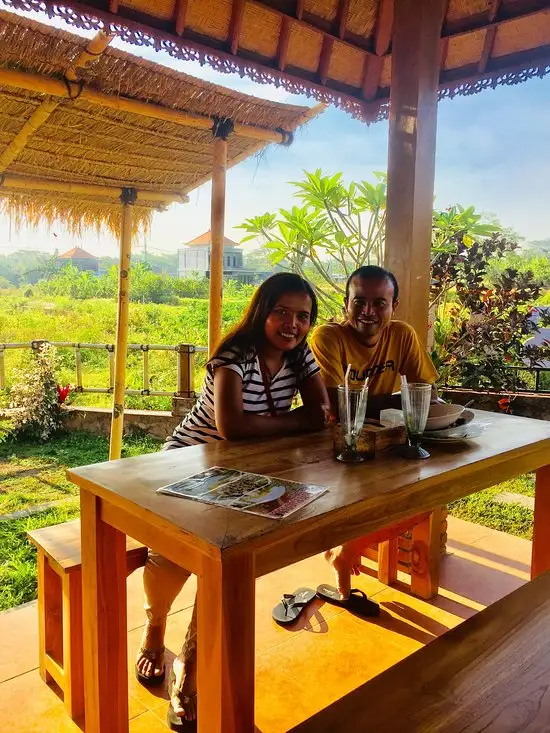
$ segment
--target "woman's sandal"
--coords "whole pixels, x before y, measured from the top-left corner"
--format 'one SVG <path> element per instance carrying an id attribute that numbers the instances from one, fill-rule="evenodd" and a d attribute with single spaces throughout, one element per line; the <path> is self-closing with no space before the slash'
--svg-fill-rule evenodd
<path id="1" fill-rule="evenodd" d="M 167 714 L 167 724 L 171 731 L 179 731 L 182 733 L 196 731 L 197 727 L 197 720 L 188 720 L 177 715 L 174 710 L 170 701 Z M 172 695 L 172 689 L 175 682 L 175 675 L 172 669 L 170 676 L 168 693 L 171 701 Z M 184 696 L 183 700 L 194 698 L 196 700 L 196 692 L 192 695 Z M 196 702 L 195 703 L 195 710 L 196 708 Z"/>
<path id="2" fill-rule="evenodd" d="M 158 675 L 154 675 L 146 676 L 140 672 L 136 662 L 135 669 L 135 676 L 140 683 L 146 687 L 153 687 L 161 685 L 165 679 L 165 667 L 163 667 L 162 673 Z M 165 648 L 164 646 L 159 649 L 154 650 L 145 648 L 141 648 L 138 653 L 154 665 L 158 661 L 159 657 L 165 653 Z"/>

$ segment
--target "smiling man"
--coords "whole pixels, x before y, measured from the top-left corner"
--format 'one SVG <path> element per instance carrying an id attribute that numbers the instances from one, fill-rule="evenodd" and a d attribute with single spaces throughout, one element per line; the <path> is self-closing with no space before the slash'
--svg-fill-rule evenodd
<path id="1" fill-rule="evenodd" d="M 399 302 L 399 290 L 397 280 L 391 272 L 380 267 L 369 265 L 358 269 L 348 278 L 344 303 L 345 319 L 344 323 L 330 323 L 320 326 L 313 335 L 310 345 L 328 391 L 333 414 L 337 416 L 337 386 L 343 384 L 347 365 L 351 363 L 350 386 L 362 387 L 365 378 L 369 377 L 369 415 L 378 417 L 379 410 L 391 404 L 391 395 L 400 388 L 400 375 L 404 374 L 409 382 L 436 383 L 437 373 L 426 350 L 421 344 L 413 328 L 404 322 L 392 319 Z"/>

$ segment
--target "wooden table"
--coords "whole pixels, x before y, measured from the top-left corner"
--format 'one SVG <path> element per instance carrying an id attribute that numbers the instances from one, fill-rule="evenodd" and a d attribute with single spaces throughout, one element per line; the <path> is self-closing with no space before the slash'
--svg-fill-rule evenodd
<path id="1" fill-rule="evenodd" d="M 252 733 L 254 729 L 254 644 L 255 578 L 425 510 L 429 510 L 528 471 L 537 471 L 532 569 L 533 577 L 550 567 L 550 422 L 486 413 L 476 413 L 492 423 L 482 437 L 470 443 L 430 446 L 432 457 L 426 461 L 404 460 L 391 453 L 360 465 L 345 465 L 333 460 L 331 435 L 326 433 L 251 442 L 219 442 L 72 469 L 68 476 L 81 487 L 83 606 L 87 733 L 119 733 L 128 730 L 125 533 L 130 535 L 198 575 L 198 728 L 200 733 Z M 156 488 L 215 465 L 235 468 L 326 486 L 330 491 L 284 521 L 277 521 L 155 493 Z"/>

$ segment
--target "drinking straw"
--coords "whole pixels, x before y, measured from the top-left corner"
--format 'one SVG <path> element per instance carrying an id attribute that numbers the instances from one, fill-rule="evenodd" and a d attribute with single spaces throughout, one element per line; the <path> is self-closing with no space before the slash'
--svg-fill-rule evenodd
<path id="1" fill-rule="evenodd" d="M 351 362 L 347 367 L 345 374 L 344 382 L 345 392 L 346 414 L 346 420 L 347 430 L 349 431 L 351 430 L 350 419 L 350 412 L 349 389 L 349 377 L 351 369 Z"/>
<path id="2" fill-rule="evenodd" d="M 370 378 L 366 377 L 362 388 L 359 400 L 359 405 L 363 405 L 363 400 L 366 398 L 368 390 L 369 379 Z M 362 425 L 358 425 L 356 424 L 355 427 L 356 432 L 358 432 L 362 429 Z M 357 423 L 357 417 L 359 414 L 359 410 L 356 414 L 356 423 Z"/>
<path id="3" fill-rule="evenodd" d="M 410 406 L 408 390 L 408 384 L 406 375 L 402 374 L 400 375 L 401 381 L 401 392 L 402 408 L 404 411 L 404 415 L 407 415 L 410 411 Z"/>

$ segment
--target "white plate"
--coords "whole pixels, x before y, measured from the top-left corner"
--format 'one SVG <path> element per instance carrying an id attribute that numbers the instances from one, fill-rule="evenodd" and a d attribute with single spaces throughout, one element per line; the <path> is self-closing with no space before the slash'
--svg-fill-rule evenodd
<path id="1" fill-rule="evenodd" d="M 436 435 L 433 433 L 425 433 L 422 437 L 423 440 L 443 443 L 454 443 L 477 438 L 484 432 L 486 426 L 478 425 L 466 425 L 460 433 L 459 428 L 455 428 L 452 435 L 442 436 Z M 448 431 L 439 431 L 443 433 Z"/>

